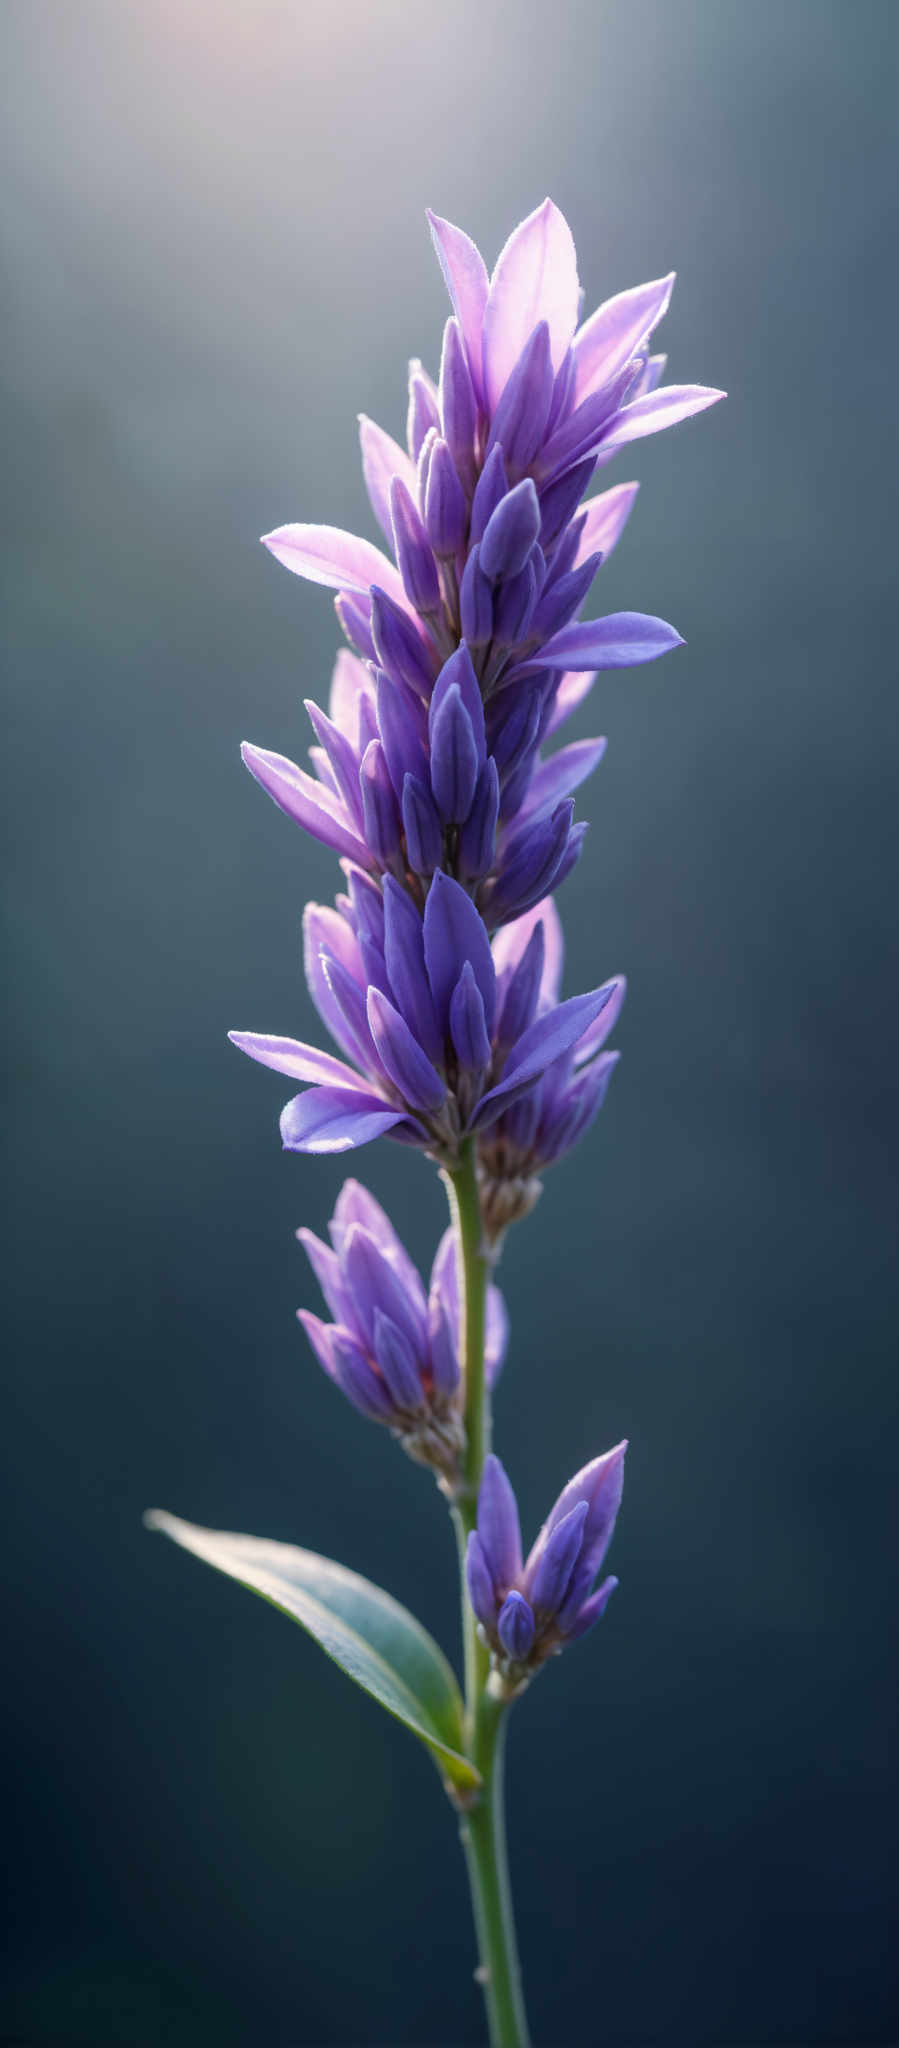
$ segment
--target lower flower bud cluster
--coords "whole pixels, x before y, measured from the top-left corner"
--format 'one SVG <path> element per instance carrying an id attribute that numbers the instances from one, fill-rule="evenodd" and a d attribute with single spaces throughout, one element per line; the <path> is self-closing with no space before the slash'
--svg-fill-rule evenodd
<path id="1" fill-rule="evenodd" d="M 512 1487 L 500 1460 L 491 1454 L 486 1461 L 478 1500 L 477 1527 L 469 1536 L 466 1563 L 468 1589 L 482 1639 L 490 1648 L 494 1678 L 509 1695 L 522 1688 L 545 1660 L 588 1632 L 601 1617 L 618 1582 L 613 1576 L 594 1585 L 612 1538 L 622 1494 L 624 1442 L 581 1469 L 562 1491 L 528 1556 L 523 1562 L 518 1507 Z"/>
<path id="2" fill-rule="evenodd" d="M 428 1291 L 382 1207 L 358 1181 L 345 1182 L 329 1226 L 330 1246 L 304 1228 L 298 1234 L 333 1319 L 329 1324 L 304 1309 L 297 1312 L 314 1352 L 327 1374 L 361 1413 L 390 1429 L 408 1455 L 433 1469 L 447 1493 L 456 1491 L 465 1447 L 463 1374 L 461 1366 L 460 1309 L 452 1231 L 444 1233 L 432 1266 Z M 485 1363 L 488 1385 L 495 1381 L 505 1356 L 508 1328 L 504 1303 L 497 1287 L 488 1288 Z"/>

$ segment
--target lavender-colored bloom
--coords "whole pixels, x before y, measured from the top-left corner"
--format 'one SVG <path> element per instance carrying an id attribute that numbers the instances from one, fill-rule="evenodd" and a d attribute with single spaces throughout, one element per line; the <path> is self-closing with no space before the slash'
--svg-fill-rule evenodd
<path id="1" fill-rule="evenodd" d="M 646 662 L 682 643 L 665 621 L 631 612 L 584 623 L 579 616 L 597 566 L 618 541 L 637 486 L 621 485 L 578 508 L 593 475 L 618 447 L 711 404 L 721 393 L 692 386 L 656 388 L 664 360 L 648 354 L 649 336 L 668 306 L 672 277 L 620 294 L 578 327 L 580 299 L 574 244 L 561 212 L 548 200 L 510 235 L 490 279 L 471 239 L 447 222 L 428 215 L 455 312 L 445 329 L 439 388 L 416 361 L 411 365 L 407 450 L 366 417 L 359 422 L 363 469 L 372 509 L 396 562 L 368 541 L 329 527 L 289 524 L 264 538 L 275 558 L 297 573 L 338 590 L 338 614 L 356 652 L 378 667 L 376 678 L 358 664 L 355 699 L 344 690 L 324 740 L 317 724 L 313 777 L 279 754 L 246 746 L 245 762 L 281 808 L 323 842 L 378 877 L 391 872 L 422 909 L 423 884 L 438 867 L 466 887 L 492 929 L 559 885 L 576 858 L 581 836 L 560 806 L 574 788 L 564 786 L 565 755 L 541 761 L 540 745 L 580 701 L 597 672 Z M 459 650 L 488 718 L 487 752 L 495 761 L 502 802 L 490 844 L 489 783 L 480 746 L 476 766 L 465 719 L 441 685 Z M 555 816 L 539 826 L 540 852 L 521 868 L 522 845 L 512 831 L 516 811 L 537 831 L 532 785 L 548 767 L 555 778 Z M 441 707 L 422 729 L 409 696 L 427 706 L 440 695 Z M 517 755 L 523 720 L 529 739 Z"/>
<path id="2" fill-rule="evenodd" d="M 421 919 L 408 895 L 390 875 L 379 890 L 361 871 L 348 867 L 348 891 L 335 910 L 309 904 L 304 917 L 304 959 L 309 992 L 344 1059 L 292 1039 L 232 1031 L 232 1041 L 254 1059 L 311 1086 L 287 1104 L 280 1121 L 285 1149 L 322 1154 L 352 1149 L 388 1132 L 451 1165 L 467 1132 L 485 1132 L 510 1105 L 533 1092 L 546 1068 L 557 1065 L 617 999 L 615 982 L 560 1004 L 545 1004 L 527 1015 L 515 1037 L 497 1038 L 498 989 L 495 959 L 484 923 L 463 888 L 440 871 L 433 875 Z"/>
<path id="3" fill-rule="evenodd" d="M 512 1221 L 528 1213 L 540 1196 L 540 1173 L 565 1155 L 585 1132 L 601 1108 L 619 1054 L 602 1049 L 619 1016 L 626 989 L 624 977 L 614 978 L 609 1001 L 576 1041 L 547 1066 L 537 1084 L 527 1095 L 508 1105 L 479 1140 L 478 1157 L 484 1224 L 490 1237 L 497 1240 Z M 550 1014 L 559 1000 L 564 953 L 561 925 L 553 900 L 546 900 L 497 935 L 492 949 L 498 973 L 498 1042 L 521 1036 L 532 1019 Z"/>
<path id="4" fill-rule="evenodd" d="M 332 1320 L 327 1323 L 304 1309 L 297 1312 L 318 1361 L 351 1402 L 370 1419 L 386 1424 L 411 1457 L 434 1468 L 449 1492 L 456 1485 L 465 1440 L 461 1329 L 452 1232 L 446 1231 L 433 1262 L 428 1292 L 382 1207 L 359 1182 L 345 1182 L 329 1226 L 330 1246 L 305 1229 L 297 1233 L 321 1288 Z M 486 1361 L 487 1379 L 492 1384 L 502 1365 L 508 1334 L 505 1306 L 497 1288 L 488 1291 Z"/>
<path id="5" fill-rule="evenodd" d="M 583 1467 L 563 1490 L 523 1564 L 518 1535 L 518 1511 L 511 1485 L 499 1460 L 493 1454 L 486 1460 L 478 1504 L 477 1529 L 469 1537 L 466 1566 L 469 1593 L 483 1638 L 491 1649 L 496 1674 L 511 1691 L 517 1690 L 547 1658 L 587 1632 L 602 1615 L 618 1580 L 607 1577 L 594 1592 L 593 1587 L 612 1539 L 621 1498 L 626 1442 Z"/>

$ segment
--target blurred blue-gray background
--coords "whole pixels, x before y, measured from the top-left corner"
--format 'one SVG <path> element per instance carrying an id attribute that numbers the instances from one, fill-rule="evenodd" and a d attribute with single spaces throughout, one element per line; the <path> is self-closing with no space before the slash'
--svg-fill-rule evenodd
<path id="1" fill-rule="evenodd" d="M 308 1356 L 293 1310 L 315 1294 L 292 1231 L 325 1225 L 344 1168 L 281 1155 L 275 1124 L 286 1086 L 235 1056 L 227 1026 L 310 1032 L 297 940 L 302 901 L 334 891 L 335 865 L 268 804 L 238 764 L 242 737 L 294 755 L 308 743 L 301 698 L 325 690 L 337 634 L 329 598 L 277 569 L 255 537 L 290 517 L 372 531 L 357 465 L 356 411 L 402 431 L 406 356 L 436 364 L 446 303 L 422 217 L 427 203 L 467 226 L 492 259 L 512 224 L 550 192 L 572 221 L 588 303 L 676 265 L 680 280 L 663 336 L 674 378 L 726 385 L 728 404 L 617 461 L 607 480 L 644 479 L 629 533 L 596 588 L 597 609 L 641 608 L 673 619 L 689 645 L 661 665 L 602 681 L 575 729 L 609 734 L 609 755 L 579 809 L 593 820 L 583 863 L 563 893 L 570 991 L 626 969 L 621 1066 L 602 1120 L 510 1244 L 503 1268 L 515 1339 L 498 1405 L 499 1440 L 532 1530 L 570 1469 L 626 1432 L 633 1449 L 613 1563 L 623 1585 L 599 1634 L 548 1675 L 516 1714 L 509 1760 L 516 1888 L 537 2040 L 688 2047 L 894 2042 L 899 2031 L 890 1978 L 891 1503 L 896 1488 L 895 395 L 896 0 L 567 0 L 415 7 L 407 0 L 5 0 L 2 211 L 6 294 L 8 713 L 14 1082 L 9 1373 L 9 1790 L 14 1912 L 1 2038 L 39 2048 L 473 2043 L 481 2026 L 462 1864 L 430 1762 L 285 1621 L 140 1529 L 144 1506 L 307 1543 L 381 1580 L 458 1648 L 452 1546 L 430 1481 L 342 1405 Z M 425 1263 L 443 1226 L 441 1192 L 424 1162 L 381 1143 L 359 1165 Z"/>

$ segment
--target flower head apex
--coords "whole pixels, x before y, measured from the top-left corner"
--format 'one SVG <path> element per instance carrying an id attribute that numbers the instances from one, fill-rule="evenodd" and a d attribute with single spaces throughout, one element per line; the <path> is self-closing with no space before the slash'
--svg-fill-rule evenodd
<path id="1" fill-rule="evenodd" d="M 339 621 L 351 645 L 334 677 L 328 712 L 310 701 L 312 774 L 279 753 L 247 744 L 243 760 L 270 796 L 295 822 L 377 879 L 391 874 L 422 909 L 431 876 L 439 869 L 466 889 L 492 931 L 562 884 L 578 856 L 584 827 L 573 822 L 573 795 L 603 751 L 598 739 L 544 755 L 544 744 L 581 700 L 599 672 L 649 663 L 682 644 L 681 634 L 655 615 L 626 611 L 588 620 L 581 617 L 596 572 L 617 543 L 635 501 L 636 483 L 619 484 L 582 502 L 596 473 L 622 445 L 707 407 L 722 393 L 699 386 L 658 386 L 665 358 L 650 354 L 650 336 L 669 303 L 671 276 L 617 295 L 579 326 L 581 295 L 572 233 L 559 209 L 548 199 L 510 234 L 491 276 L 469 236 L 436 214 L 427 216 L 452 303 L 436 381 L 416 358 L 411 365 L 405 448 L 367 415 L 359 419 L 363 478 L 384 546 L 328 525 L 290 523 L 263 536 L 272 555 L 294 573 L 335 590 Z"/>

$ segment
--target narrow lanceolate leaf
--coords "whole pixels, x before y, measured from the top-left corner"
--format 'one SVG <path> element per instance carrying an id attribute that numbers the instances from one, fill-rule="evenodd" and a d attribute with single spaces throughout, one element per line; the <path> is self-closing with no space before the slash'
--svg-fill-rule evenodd
<path id="1" fill-rule="evenodd" d="M 145 1525 L 168 1535 L 174 1542 L 266 1599 L 299 1622 L 346 1674 L 416 1734 L 429 1747 L 444 1779 L 458 1792 L 477 1788 L 480 1774 L 462 1753 L 463 1701 L 454 1673 L 437 1644 L 412 1615 L 386 1592 L 331 1560 L 293 1545 L 198 1527 L 160 1510 L 149 1511 Z"/>

